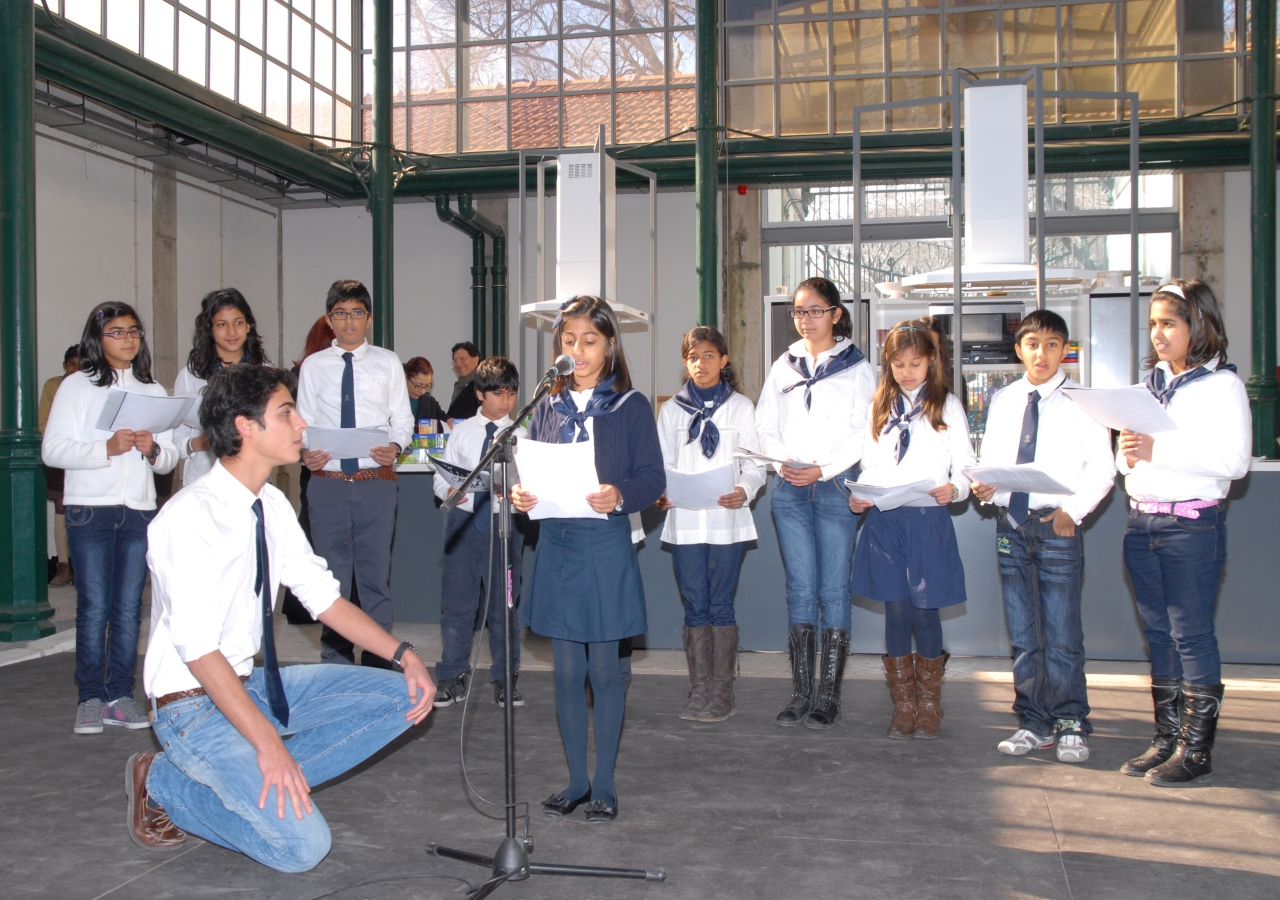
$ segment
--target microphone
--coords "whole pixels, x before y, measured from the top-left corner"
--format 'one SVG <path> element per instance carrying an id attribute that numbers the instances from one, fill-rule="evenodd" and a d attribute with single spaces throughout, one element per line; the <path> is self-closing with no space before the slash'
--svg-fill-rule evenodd
<path id="1" fill-rule="evenodd" d="M 544 377 L 548 379 L 567 375 L 573 372 L 575 367 L 575 361 L 573 357 L 568 354 L 563 354 L 558 357 L 547 371 Z"/>

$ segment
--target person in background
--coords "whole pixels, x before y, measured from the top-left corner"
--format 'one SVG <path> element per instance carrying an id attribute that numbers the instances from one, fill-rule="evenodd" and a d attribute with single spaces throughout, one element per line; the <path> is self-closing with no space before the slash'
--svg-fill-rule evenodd
<path id="1" fill-rule="evenodd" d="M 243 363 L 253 365 L 270 365 L 252 311 L 242 293 L 233 287 L 210 292 L 201 300 L 201 308 L 194 321 L 193 340 L 187 363 L 175 378 L 174 396 L 201 397 L 208 379 L 225 366 Z M 200 428 L 184 423 L 175 428 L 175 440 L 184 462 L 183 485 L 190 484 L 210 471 L 216 460 L 209 448 L 209 440 Z"/>
<path id="2" fill-rule="evenodd" d="M 52 587 L 61 587 L 73 583 L 74 572 L 72 567 L 65 520 L 65 511 L 63 503 L 63 470 L 45 465 L 44 469 L 46 480 L 46 499 L 55 504 L 55 545 L 57 553 L 57 571 L 48 583 Z M 56 392 L 64 379 L 79 370 L 79 344 L 68 347 L 64 353 L 63 374 L 49 379 L 44 384 L 38 407 L 38 428 L 43 436 L 47 424 Z"/>
<path id="3" fill-rule="evenodd" d="M 442 431 L 447 414 L 432 394 L 434 379 L 432 364 L 424 357 L 416 356 L 404 364 L 404 369 L 409 397 L 411 412 L 416 423 L 418 419 L 429 418 L 435 420 L 439 425 L 438 431 Z"/>
<path id="4" fill-rule="evenodd" d="M 56 394 L 43 438 L 42 453 L 45 464 L 65 470 L 64 497 L 70 550 L 77 574 L 76 669 L 79 697 L 74 729 L 77 734 L 100 734 L 105 724 L 145 730 L 150 724 L 148 713 L 133 698 L 142 595 L 146 577 L 147 527 L 156 514 L 156 492 L 153 474 L 172 471 L 179 459 L 171 431 L 156 434 L 126 429 L 109 432 L 97 428 L 98 419 L 113 388 L 162 398 L 169 394 L 151 375 L 151 358 L 141 321 L 132 307 L 120 302 L 104 302 L 91 310 L 80 342 L 81 370 L 66 377 Z"/>
<path id="5" fill-rule="evenodd" d="M 452 349 L 452 367 L 457 379 L 454 385 L 449 408 L 446 415 L 449 420 L 473 418 L 479 408 L 479 403 L 474 390 L 470 389 L 480 358 L 479 351 L 475 344 L 465 340 L 454 345 Z"/>

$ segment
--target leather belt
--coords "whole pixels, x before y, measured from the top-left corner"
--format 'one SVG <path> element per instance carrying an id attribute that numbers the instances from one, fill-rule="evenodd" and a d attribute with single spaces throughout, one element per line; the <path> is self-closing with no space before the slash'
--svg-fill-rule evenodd
<path id="1" fill-rule="evenodd" d="M 207 696 L 207 691 L 203 688 L 192 689 L 175 692 L 164 695 L 154 700 L 154 707 L 156 711 L 171 703 L 180 700 L 200 696 Z M 245 683 L 249 679 L 250 675 L 240 675 L 238 677 L 241 683 Z"/>
<path id="2" fill-rule="evenodd" d="M 353 475 L 349 476 L 340 471 L 333 471 L 321 470 L 312 472 L 313 477 L 329 478 L 351 482 L 378 480 L 397 481 L 398 477 L 394 468 L 390 466 L 381 466 L 373 468 L 360 469 Z"/>
<path id="3" fill-rule="evenodd" d="M 1200 517 L 1200 510 L 1218 507 L 1221 501 L 1215 500 L 1192 500 L 1175 502 L 1135 501 L 1131 501 L 1131 508 L 1141 513 L 1169 515 L 1177 517 L 1196 519 Z"/>

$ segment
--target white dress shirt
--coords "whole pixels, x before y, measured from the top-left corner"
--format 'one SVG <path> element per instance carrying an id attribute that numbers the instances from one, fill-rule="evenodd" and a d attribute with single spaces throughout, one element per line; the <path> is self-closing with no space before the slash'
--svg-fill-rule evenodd
<path id="1" fill-rule="evenodd" d="M 254 586 L 257 575 L 257 519 L 252 507 L 255 499 L 262 499 L 268 553 L 271 597 L 275 599 L 280 584 L 287 585 L 315 618 L 325 612 L 339 595 L 339 586 L 323 559 L 313 553 L 290 502 L 284 494 L 268 483 L 256 496 L 218 462 L 206 476 L 172 496 L 149 526 L 147 558 L 152 577 L 150 636 L 144 665 L 144 683 L 147 695 L 153 698 L 201 686 L 186 664 L 219 650 L 238 675 L 249 675 L 262 641 L 262 601 Z"/>
<path id="2" fill-rule="evenodd" d="M 1252 446 L 1252 418 L 1244 383 L 1233 371 L 1223 370 L 1179 387 L 1166 410 L 1178 426 L 1177 430 L 1153 435 L 1152 461 L 1139 461 L 1130 469 L 1122 453 L 1116 452 L 1116 466 L 1126 478 L 1125 487 L 1130 499 L 1137 501 L 1173 502 L 1198 499 L 1219 500 L 1227 496 L 1231 481 L 1243 477 L 1248 471 Z M 1174 377 L 1167 363 L 1161 361 L 1158 366 L 1166 370 L 1166 384 Z M 1220 361 L 1216 358 L 1204 365 L 1211 370 L 1217 370 Z"/>
<path id="3" fill-rule="evenodd" d="M 1060 389 L 1080 386 L 1060 370 L 1052 379 L 1036 387 L 1025 377 L 997 391 L 989 403 L 980 466 L 1016 466 L 1022 435 L 1023 420 L 1031 391 L 1036 390 L 1040 393 L 1035 465 L 1073 492 L 1068 496 L 1033 493 L 1029 495 L 1029 509 L 1060 508 L 1078 525 L 1112 490 L 1115 474 L 1110 431 L 1089 416 Z M 998 491 L 990 502 L 1008 508 L 1010 491 Z"/>
<path id="4" fill-rule="evenodd" d="M 749 460 L 733 459 L 734 448 L 741 447 L 756 452 L 760 449 L 756 432 L 754 405 L 742 394 L 735 392 L 716 411 L 711 420 L 719 430 L 720 438 L 716 452 L 710 460 L 703 455 L 700 439 L 688 442 L 688 428 L 693 415 L 672 400 L 666 401 L 661 408 L 658 419 L 658 434 L 665 466 L 682 472 L 695 473 L 732 465 L 736 486 L 744 490 L 747 500 L 741 508 L 689 509 L 673 508 L 667 511 L 661 540 L 666 543 L 683 545 L 703 543 L 721 545 L 756 540 L 757 534 L 749 504 L 765 484 L 767 473 L 763 466 Z"/>
<path id="5" fill-rule="evenodd" d="M 958 397 L 948 393 L 943 412 L 944 430 L 935 430 L 927 416 L 921 413 L 909 423 L 910 439 L 907 451 L 901 462 L 897 462 L 898 429 L 894 428 L 877 439 L 872 421 L 873 411 L 868 410 L 859 482 L 886 487 L 929 481 L 936 487 L 951 483 L 959 490 L 955 502 L 968 498 L 970 480 L 961 471 L 975 462 L 966 414 Z M 910 392 L 902 392 L 906 398 L 906 409 L 910 410 L 922 386 Z"/>
<path id="6" fill-rule="evenodd" d="M 818 463 L 821 467 L 821 480 L 828 480 L 855 465 L 861 458 L 868 411 L 875 388 L 875 376 L 869 363 L 864 360 L 851 368 L 817 382 L 811 389 L 811 407 L 806 410 L 803 385 L 783 394 L 782 390 L 804 379 L 786 363 L 785 354 L 775 361 L 764 384 L 756 410 L 756 426 L 763 454 L 775 458 Z M 808 354 L 803 339 L 787 348 L 792 355 L 807 358 L 810 373 L 831 356 L 844 351 L 849 343 L 842 337 L 834 347 L 813 357 Z"/>
<path id="7" fill-rule="evenodd" d="M 410 446 L 414 427 L 403 366 L 394 352 L 370 344 L 366 341 L 353 351 L 356 427 L 388 427 L 388 442 L 397 444 L 402 449 Z M 310 427 L 341 428 L 341 389 L 345 365 L 342 350 L 335 340 L 330 347 L 306 358 L 300 369 L 297 402 L 298 411 Z M 359 468 L 376 468 L 379 464 L 369 457 L 360 457 Z M 341 471 L 340 459 L 331 459 L 324 467 L 325 471 Z"/>
<path id="8" fill-rule="evenodd" d="M 187 449 L 189 441 L 204 434 L 202 429 L 184 424 L 174 428 L 174 438 L 179 454 L 184 461 L 183 478 L 184 485 L 190 484 L 211 470 L 216 461 L 215 455 L 209 450 L 199 450 L 189 453 Z M 193 374 L 188 366 L 184 366 L 175 379 L 174 396 L 202 397 L 208 381 Z"/>
<path id="9" fill-rule="evenodd" d="M 155 434 L 154 439 L 161 449 L 153 467 L 137 448 L 115 456 L 108 456 L 107 445 L 114 433 L 95 427 L 111 388 L 154 396 L 169 396 L 164 387 L 158 383 L 145 384 L 138 381 L 130 369 L 115 370 L 115 384 L 97 387 L 86 372 L 76 372 L 66 377 L 58 389 L 43 436 L 41 457 L 47 466 L 64 469 L 64 501 L 65 505 L 124 506 L 138 510 L 152 510 L 157 507 L 153 475 L 171 472 L 179 459 L 171 430 Z"/>
<path id="10" fill-rule="evenodd" d="M 495 435 L 511 424 L 510 416 L 504 416 L 497 420 L 490 420 L 480 411 L 474 416 L 459 423 L 450 434 L 441 460 L 470 470 L 479 462 L 487 430 L 486 426 L 491 422 L 496 425 Z M 435 474 L 433 487 L 435 495 L 442 500 L 447 498 L 451 486 L 441 475 Z M 468 513 L 474 512 L 474 494 L 469 494 L 455 508 Z M 527 430 L 519 427 L 515 432 L 517 439 L 527 437 Z M 518 483 L 513 465 L 509 466 L 512 484 Z"/>

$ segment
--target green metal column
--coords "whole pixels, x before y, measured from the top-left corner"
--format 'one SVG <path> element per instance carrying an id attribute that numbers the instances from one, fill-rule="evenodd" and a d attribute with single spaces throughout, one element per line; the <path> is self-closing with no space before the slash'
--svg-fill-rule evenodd
<path id="1" fill-rule="evenodd" d="M 34 7 L 30 0 L 0 0 L 0 344 L 4 349 L 0 354 L 0 561 L 0 606 L 0 641 L 26 641 L 54 633 L 54 627 L 46 621 L 54 614 L 47 601 L 46 522 L 45 482 L 41 466 L 37 411 L 35 224 Z"/>
<path id="2" fill-rule="evenodd" d="M 1252 55 L 1251 70 L 1250 141 L 1252 196 L 1252 374 L 1247 384 L 1253 422 L 1253 455 L 1277 458 L 1276 410 L 1278 392 L 1276 364 L 1277 321 L 1276 134 L 1276 103 L 1272 93 L 1275 84 L 1276 6 L 1274 2 L 1254 2 L 1251 19 Z"/>
<path id="3" fill-rule="evenodd" d="M 717 132 L 717 18 L 718 0 L 696 0 L 696 74 L 695 249 L 698 300 L 697 321 L 700 325 L 716 326 L 718 317 L 718 286 L 719 258 L 717 232 L 718 181 L 716 144 Z"/>
<path id="4" fill-rule="evenodd" d="M 374 133 L 370 179 L 370 211 L 372 220 L 373 294 L 374 314 L 372 343 L 392 350 L 394 342 L 394 206 L 392 90 L 393 28 L 392 0 L 373 0 L 375 13 L 373 44 L 373 60 L 374 76 L 372 113 Z"/>

